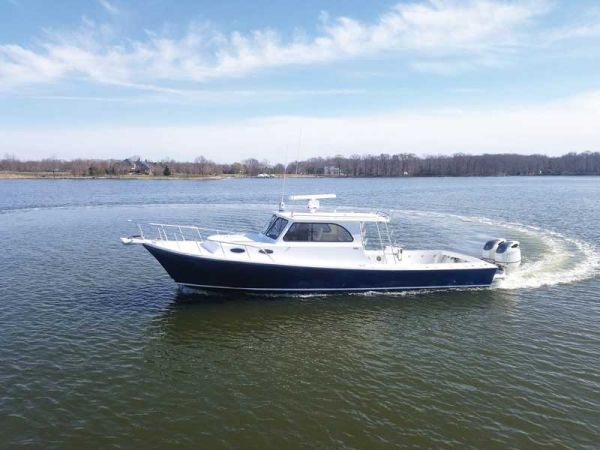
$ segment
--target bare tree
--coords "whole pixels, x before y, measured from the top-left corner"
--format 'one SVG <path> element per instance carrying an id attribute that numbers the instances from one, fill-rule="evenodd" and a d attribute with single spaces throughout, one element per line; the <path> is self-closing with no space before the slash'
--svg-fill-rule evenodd
<path id="1" fill-rule="evenodd" d="M 492 176 L 515 175 L 600 175 L 600 152 L 569 153 L 561 156 L 552 157 L 540 154 L 523 155 L 511 154 L 488 154 L 474 155 L 459 153 L 450 156 L 444 155 L 431 155 L 419 157 L 412 153 L 404 152 L 392 155 L 386 154 L 368 154 L 345 157 L 340 154 L 326 158 L 318 157 L 290 163 L 286 169 L 282 164 L 270 165 L 268 161 L 251 158 L 230 164 L 217 164 L 201 156 L 190 162 L 177 162 L 167 157 L 158 164 L 147 161 L 84 159 L 78 159 L 67 161 L 54 158 L 21 161 L 12 154 L 6 154 L 0 161 L 0 171 L 8 172 L 51 173 L 59 172 L 70 173 L 75 176 L 124 176 L 132 171 L 132 164 L 144 168 L 143 173 L 161 175 L 167 165 L 172 173 L 181 176 L 191 175 L 234 174 L 244 173 L 253 177 L 262 171 L 274 173 L 295 173 L 297 168 L 300 174 L 325 175 L 325 167 L 336 167 L 340 171 L 332 173 L 353 176 L 377 177 L 382 176 Z"/>

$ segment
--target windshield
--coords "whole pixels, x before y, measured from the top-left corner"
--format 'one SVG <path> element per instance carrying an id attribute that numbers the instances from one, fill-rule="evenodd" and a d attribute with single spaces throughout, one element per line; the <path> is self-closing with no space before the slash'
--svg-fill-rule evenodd
<path id="1" fill-rule="evenodd" d="M 278 217 L 275 215 L 273 215 L 267 225 L 263 232 L 263 234 L 265 234 L 266 235 L 268 231 L 276 220 L 277 220 Z"/>
<path id="2" fill-rule="evenodd" d="M 273 216 L 267 228 L 264 233 L 268 237 L 274 240 L 276 240 L 285 228 L 288 222 L 287 220 L 276 216 Z"/>

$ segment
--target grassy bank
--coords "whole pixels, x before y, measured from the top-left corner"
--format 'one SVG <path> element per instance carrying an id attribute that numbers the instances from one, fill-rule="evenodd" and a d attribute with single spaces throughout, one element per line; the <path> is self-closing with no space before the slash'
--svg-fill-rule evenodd
<path id="1" fill-rule="evenodd" d="M 234 178 L 237 176 L 231 175 L 205 176 L 194 176 L 182 174 L 181 175 L 175 174 L 168 176 L 133 175 L 111 176 L 75 176 L 70 173 L 66 172 L 0 172 L 0 179 L 75 179 L 79 180 L 102 179 L 115 179 L 130 180 L 134 179 L 145 180 L 165 180 L 174 179 L 179 180 L 183 179 L 194 180 L 216 180 L 226 178 Z"/>
<path id="2" fill-rule="evenodd" d="M 131 175 L 109 176 L 76 176 L 68 172 L 16 172 L 0 171 L 0 179 L 68 179 L 85 180 L 98 179 L 141 180 L 217 180 L 233 178 L 256 178 L 243 175 L 234 175 L 228 174 L 203 176 L 180 174 L 173 174 L 169 176 L 149 175 Z M 287 178 L 313 178 L 320 177 L 316 175 L 294 174 L 288 174 Z M 274 175 L 273 178 L 280 178 L 284 175 Z"/>

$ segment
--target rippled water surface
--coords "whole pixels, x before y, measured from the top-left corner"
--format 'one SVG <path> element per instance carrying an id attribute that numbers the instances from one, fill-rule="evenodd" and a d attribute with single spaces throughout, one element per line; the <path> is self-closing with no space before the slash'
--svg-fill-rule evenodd
<path id="1" fill-rule="evenodd" d="M 447 248 L 478 255 L 482 243 L 493 236 L 520 239 L 525 254 L 521 272 L 488 290 L 335 296 L 297 296 L 221 295 L 181 292 L 144 248 L 122 246 L 117 238 L 136 232 L 128 219 L 239 228 L 262 227 L 280 198 L 280 180 L 166 181 L 0 180 L 0 230 L 3 250 L 0 261 L 0 447 L 251 448 L 519 447 L 599 448 L 600 441 L 600 178 L 538 178 L 438 179 L 318 179 L 288 180 L 288 193 L 337 192 L 334 204 L 393 209 L 396 235 L 407 248 Z"/>

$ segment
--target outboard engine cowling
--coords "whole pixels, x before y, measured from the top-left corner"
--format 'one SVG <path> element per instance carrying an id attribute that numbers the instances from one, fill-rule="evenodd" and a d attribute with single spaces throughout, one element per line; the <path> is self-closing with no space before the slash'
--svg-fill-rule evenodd
<path id="1" fill-rule="evenodd" d="M 495 262 L 495 257 L 496 251 L 499 245 L 505 242 L 505 239 L 493 239 L 486 242 L 482 250 L 482 259 L 489 262 Z"/>
<path id="2" fill-rule="evenodd" d="M 516 268 L 520 265 L 521 259 L 521 255 L 520 242 L 512 240 L 508 240 L 498 245 L 495 253 L 494 262 L 499 266 L 508 271 Z"/>

